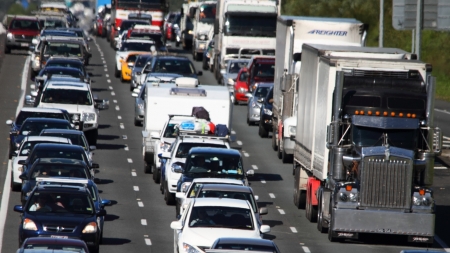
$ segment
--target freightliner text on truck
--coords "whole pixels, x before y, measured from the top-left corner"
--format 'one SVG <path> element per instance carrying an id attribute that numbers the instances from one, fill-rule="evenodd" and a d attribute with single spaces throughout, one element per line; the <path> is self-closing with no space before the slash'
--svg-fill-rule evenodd
<path id="1" fill-rule="evenodd" d="M 367 32 L 367 27 L 361 22 L 355 19 L 339 18 L 326 18 L 293 16 L 279 16 L 277 23 L 277 43 L 275 65 L 275 73 L 273 94 L 272 125 L 273 132 L 272 137 L 272 146 L 283 163 L 292 162 L 294 143 L 290 138 L 291 133 L 295 132 L 296 124 L 296 109 L 294 102 L 297 98 L 296 84 L 301 64 L 302 43 L 309 43 L 348 46 L 364 46 Z"/>
<path id="2" fill-rule="evenodd" d="M 317 229 L 322 232 L 328 231 L 329 240 L 357 239 L 360 233 L 406 235 L 410 242 L 433 243 L 435 221 L 433 192 L 431 188 L 434 172 L 434 157 L 441 152 L 442 138 L 440 129 L 433 126 L 435 78 L 431 76 L 431 65 L 415 60 L 413 56 L 399 49 L 333 46 L 303 44 L 298 94 L 298 109 L 296 133 L 290 137 L 295 140 L 294 157 L 294 173 L 295 177 L 294 202 L 299 208 L 306 201 L 305 216 L 312 222 L 317 221 Z"/>
<path id="3" fill-rule="evenodd" d="M 276 41 L 276 20 L 279 12 L 278 7 L 281 1 L 274 1 L 266 0 L 262 1 L 252 0 L 245 1 L 237 0 L 223 0 L 217 2 L 216 13 L 216 17 L 214 25 L 214 37 L 215 39 L 213 56 L 214 60 L 213 68 L 216 79 L 220 80 L 221 76 L 220 71 L 226 69 L 226 61 L 231 58 L 238 58 L 243 55 L 253 55 L 257 54 L 266 55 L 275 55 Z"/>

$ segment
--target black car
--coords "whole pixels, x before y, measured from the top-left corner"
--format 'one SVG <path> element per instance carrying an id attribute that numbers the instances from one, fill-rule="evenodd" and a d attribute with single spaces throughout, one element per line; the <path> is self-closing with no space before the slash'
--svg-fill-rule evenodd
<path id="1" fill-rule="evenodd" d="M 190 149 L 186 159 L 186 163 L 180 167 L 173 166 L 175 171 L 182 174 L 177 184 L 177 192 L 184 192 L 191 183 L 194 178 L 226 178 L 239 179 L 243 181 L 244 185 L 248 185 L 247 176 L 252 176 L 255 172 L 252 170 L 245 171 L 243 165 L 242 157 L 239 151 L 234 149 L 202 147 L 195 147 Z"/>
<path id="2" fill-rule="evenodd" d="M 9 160 L 14 155 L 14 151 L 20 146 L 20 141 L 16 145 L 15 139 L 24 121 L 28 118 L 51 118 L 64 119 L 70 121 L 70 117 L 69 113 L 65 110 L 61 109 L 45 108 L 39 108 L 23 107 L 18 114 L 14 120 L 7 120 L 5 123 L 11 127 L 9 132 L 10 138 Z"/>
<path id="3" fill-rule="evenodd" d="M 40 136 L 47 136 L 62 137 L 71 139 L 72 145 L 77 145 L 83 147 L 88 154 L 89 158 L 92 159 L 92 153 L 96 148 L 96 146 L 89 146 L 89 144 L 83 131 L 68 129 L 45 129 L 41 131 Z"/>
<path id="4" fill-rule="evenodd" d="M 44 129 L 49 128 L 68 129 L 72 129 L 72 125 L 69 121 L 65 119 L 51 118 L 36 118 L 27 118 L 23 123 L 18 131 L 11 134 L 14 136 L 14 142 L 10 149 L 10 154 L 14 153 L 14 152 L 19 146 L 25 136 L 39 136 L 41 131 Z"/>
<path id="5" fill-rule="evenodd" d="M 90 75 L 91 77 L 92 73 L 86 71 L 85 67 L 82 61 L 81 61 L 77 58 L 57 57 L 52 57 L 47 61 L 46 66 L 49 67 L 64 67 L 75 68 L 79 69 L 82 73 L 84 77 L 90 80 Z"/>
<path id="6" fill-rule="evenodd" d="M 178 74 L 182 76 L 187 77 L 197 78 L 202 75 L 202 71 L 197 72 L 194 66 L 191 61 L 187 57 L 181 56 L 155 56 L 152 60 L 151 67 L 152 65 L 151 73 L 165 73 Z"/>
<path id="7" fill-rule="evenodd" d="M 61 158 L 74 159 L 79 160 L 87 164 L 90 170 L 91 175 L 95 182 L 97 179 L 93 177 L 95 174 L 93 169 L 99 168 L 99 164 L 93 162 L 83 147 L 76 145 L 63 144 L 47 143 L 40 143 L 35 145 L 28 156 L 27 160 L 22 160 L 17 163 L 20 164 L 24 167 L 23 171 L 26 172 L 38 158 Z"/>
<path id="8" fill-rule="evenodd" d="M 263 137 L 268 137 L 268 133 L 272 131 L 272 120 L 273 92 L 273 86 L 272 86 L 267 94 L 267 96 L 265 97 L 261 107 L 260 114 L 259 128 L 258 133 L 260 137 L 265 138 Z"/>
<path id="9" fill-rule="evenodd" d="M 84 76 L 83 72 L 79 70 L 81 69 L 69 67 L 52 66 L 48 66 L 46 65 L 39 73 L 35 78 L 36 83 L 36 87 L 40 90 L 42 90 L 46 79 L 52 76 L 65 76 L 69 77 L 78 78 L 79 80 L 87 83 L 90 84 L 90 80 L 88 76 Z"/>
<path id="10" fill-rule="evenodd" d="M 67 177 L 87 179 L 92 179 L 91 173 L 89 168 L 86 163 L 82 161 L 77 159 L 59 158 L 37 158 L 30 168 L 25 171 L 20 177 L 22 181 L 21 200 L 23 205 L 25 204 L 27 198 L 36 184 L 36 177 Z"/>
<path id="11" fill-rule="evenodd" d="M 18 205 L 14 206 L 14 211 L 21 213 L 21 220 L 19 228 L 19 246 L 28 238 L 35 237 L 69 238 L 80 239 L 86 242 L 91 252 L 98 252 L 102 234 L 102 227 L 99 226 L 98 220 L 107 214 L 105 209 L 96 209 L 87 186 L 63 185 L 65 184 L 53 185 L 37 184 L 24 205 Z"/>

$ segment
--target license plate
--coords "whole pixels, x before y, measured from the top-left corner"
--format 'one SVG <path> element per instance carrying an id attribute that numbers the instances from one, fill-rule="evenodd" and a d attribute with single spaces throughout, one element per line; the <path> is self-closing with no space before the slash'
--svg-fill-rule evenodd
<path id="1" fill-rule="evenodd" d="M 51 235 L 51 238 L 57 238 L 68 239 L 68 236 L 63 236 L 55 235 Z"/>
<path id="2" fill-rule="evenodd" d="M 29 43 L 21 43 L 21 46 L 24 47 L 29 47 Z"/>

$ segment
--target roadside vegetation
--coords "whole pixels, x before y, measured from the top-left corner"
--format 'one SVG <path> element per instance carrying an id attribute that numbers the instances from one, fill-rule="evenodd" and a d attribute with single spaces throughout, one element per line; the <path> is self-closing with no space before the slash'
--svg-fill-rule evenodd
<path id="1" fill-rule="evenodd" d="M 380 0 L 282 0 L 282 15 L 308 16 L 329 17 L 338 17 L 355 18 L 369 25 L 369 31 L 366 46 L 378 46 L 379 30 L 379 20 Z M 421 60 L 432 64 L 433 68 L 433 75 L 437 77 L 437 87 L 436 92 L 437 98 L 450 101 L 450 74 L 449 70 L 450 62 L 450 42 L 450 32 L 424 30 L 422 34 L 422 41 Z M 384 0 L 384 46 L 399 48 L 411 52 L 412 40 L 412 31 L 398 31 L 393 29 L 392 22 L 392 0 Z"/>

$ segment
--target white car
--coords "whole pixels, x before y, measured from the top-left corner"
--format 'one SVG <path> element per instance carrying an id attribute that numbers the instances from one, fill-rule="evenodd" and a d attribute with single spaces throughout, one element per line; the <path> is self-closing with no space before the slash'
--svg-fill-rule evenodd
<path id="1" fill-rule="evenodd" d="M 190 149 L 194 147 L 230 148 L 227 137 L 219 137 L 212 135 L 186 135 L 182 133 L 177 138 L 169 150 L 162 153 L 161 157 L 167 159 L 164 170 L 161 174 L 164 172 L 164 176 L 160 182 L 163 184 L 164 198 L 167 205 L 175 203 L 175 195 L 177 191 L 177 184 L 181 175 L 179 169 L 181 169 L 180 164 L 184 164 Z"/>
<path id="2" fill-rule="evenodd" d="M 171 228 L 174 229 L 174 252 L 196 252 L 200 253 L 210 248 L 216 239 L 222 237 L 262 238 L 262 234 L 270 232 L 270 226 L 266 225 L 259 226 L 257 219 L 248 201 L 235 199 L 219 198 L 197 198 L 192 200 L 187 209 L 183 214 L 180 220 L 171 222 Z"/>
<path id="3" fill-rule="evenodd" d="M 207 184 L 221 184 L 240 185 L 244 185 L 244 182 L 242 180 L 225 178 L 195 178 L 192 182 L 187 188 L 185 192 L 176 192 L 176 214 L 177 216 L 183 213 L 186 208 L 190 202 L 192 198 L 195 198 L 198 190 L 202 185 Z"/>
<path id="4" fill-rule="evenodd" d="M 35 144 L 42 143 L 53 143 L 72 144 L 71 140 L 67 138 L 60 137 L 38 136 L 26 136 L 21 143 L 19 148 L 15 152 L 16 156 L 12 160 L 11 190 L 15 191 L 19 191 L 22 184 L 22 179 L 18 178 L 23 172 L 23 166 L 19 164 L 19 161 L 26 160 L 28 156 Z"/>

